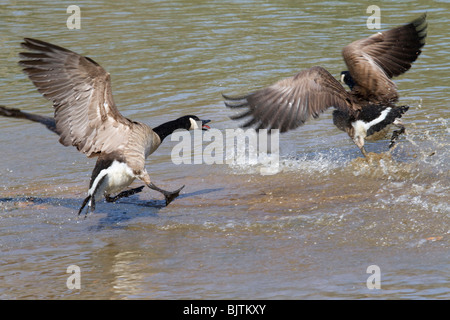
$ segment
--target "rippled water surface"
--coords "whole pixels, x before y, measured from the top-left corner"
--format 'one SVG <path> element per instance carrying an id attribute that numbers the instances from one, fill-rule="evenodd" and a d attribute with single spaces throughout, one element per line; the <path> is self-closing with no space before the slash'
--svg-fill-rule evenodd
<path id="1" fill-rule="evenodd" d="M 403 119 L 408 131 L 392 154 L 387 154 L 387 139 L 366 144 L 372 161 L 366 161 L 346 134 L 333 127 L 330 110 L 303 127 L 280 136 L 280 173 L 261 176 L 259 164 L 173 164 L 170 155 L 177 142 L 167 139 L 146 163 L 154 183 L 169 190 L 186 184 L 181 196 L 165 208 L 161 196 L 150 189 L 114 204 L 99 202 L 95 213 L 77 221 L 77 211 L 86 194 L 94 160 L 58 143 L 58 138 L 39 124 L 0 117 L 0 298 L 5 299 L 337 299 L 450 299 L 449 274 L 449 70 L 450 66 L 448 21 L 449 1 L 396 1 L 381 5 L 382 31 L 407 22 L 427 11 L 429 24 L 427 43 L 420 57 L 408 73 L 396 79 L 402 103 L 412 106 Z M 68 1 L 11 1 L 0 4 L 0 104 L 52 116 L 51 104 L 42 97 L 17 66 L 21 38 L 34 37 L 63 46 L 93 58 L 111 73 L 115 100 L 123 115 L 154 126 L 188 113 L 212 120 L 211 127 L 221 130 L 238 127 L 221 101 L 221 93 L 237 94 L 252 91 L 314 65 L 321 65 L 337 77 L 345 67 L 340 54 L 343 45 L 376 32 L 366 28 L 367 4 L 347 1 L 132 1 L 76 1 L 81 10 L 81 30 L 69 30 L 66 26 Z M 369 290 L 366 285 L 369 265 L 378 265 L 381 272 L 381 289 Z M 66 282 L 70 264 L 81 268 L 81 290 L 67 288 Z"/>

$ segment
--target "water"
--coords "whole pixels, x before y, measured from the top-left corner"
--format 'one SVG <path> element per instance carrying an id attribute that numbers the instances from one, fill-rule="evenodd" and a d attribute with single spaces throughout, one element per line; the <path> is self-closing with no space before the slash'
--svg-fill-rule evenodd
<path id="1" fill-rule="evenodd" d="M 95 161 L 59 144 L 56 136 L 38 124 L 0 118 L 0 298 L 5 299 L 386 299 L 449 299 L 449 131 L 448 74 L 449 66 L 448 1 L 400 1 L 382 5 L 382 30 L 410 21 L 424 12 L 428 12 L 429 34 L 422 54 L 409 72 L 397 79 L 401 102 L 412 106 L 404 118 L 408 132 L 392 155 L 386 155 L 388 140 L 368 143 L 367 151 L 376 153 L 368 163 L 347 136 L 332 125 L 331 110 L 296 130 L 280 136 L 280 173 L 268 176 L 261 175 L 258 164 L 230 165 L 173 165 L 169 154 L 177 142 L 167 140 L 146 162 L 153 181 L 162 188 L 173 189 L 186 185 L 180 197 L 164 208 L 161 195 L 149 190 L 114 204 L 99 202 L 95 213 L 82 221 L 76 219 Z M 366 28 L 366 5 L 352 2 L 237 1 L 177 1 L 77 2 L 81 9 L 81 30 L 68 30 L 66 8 L 73 2 L 6 2 L 0 8 L 0 69 L 4 81 L 0 82 L 1 104 L 51 116 L 51 104 L 41 97 L 17 65 L 21 37 L 34 37 L 64 46 L 93 58 L 111 73 L 115 100 L 122 114 L 153 126 L 185 114 L 196 114 L 201 118 L 212 119 L 211 126 L 218 129 L 235 128 L 237 124 L 227 117 L 233 113 L 222 105 L 221 94 L 247 93 L 314 65 L 321 65 L 336 76 L 345 68 L 340 52 L 344 45 L 375 32 Z M 379 265 L 381 272 L 381 289 L 369 290 L 366 285 L 369 265 Z M 81 290 L 67 288 L 66 282 L 70 264 L 81 268 Z"/>

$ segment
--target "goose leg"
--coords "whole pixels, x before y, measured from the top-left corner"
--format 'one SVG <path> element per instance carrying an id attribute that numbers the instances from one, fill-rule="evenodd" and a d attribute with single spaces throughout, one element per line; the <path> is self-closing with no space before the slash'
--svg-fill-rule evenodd
<path id="1" fill-rule="evenodd" d="M 95 208 L 95 195 L 96 195 L 100 185 L 101 185 L 104 180 L 106 176 L 105 176 L 100 179 L 100 180 L 93 191 L 89 190 L 88 195 L 89 196 L 85 198 L 81 207 L 79 210 L 78 214 L 79 216 L 83 209 L 88 203 L 88 208 L 85 214 L 85 219 L 89 211 L 92 212 L 94 212 Z"/>
<path id="2" fill-rule="evenodd" d="M 121 198 L 130 196 L 137 193 L 141 192 L 143 190 L 144 186 L 141 186 L 136 188 L 124 191 L 113 197 L 108 196 L 110 195 L 105 195 L 105 200 L 108 202 L 114 202 Z"/>
<path id="3" fill-rule="evenodd" d="M 393 131 L 393 132 L 389 146 L 389 149 L 391 149 L 395 146 L 399 136 L 402 134 L 404 134 L 406 131 L 405 127 L 401 121 L 400 119 L 396 119 L 393 124 L 398 128 L 400 129 L 398 130 Z"/>
<path id="4" fill-rule="evenodd" d="M 80 215 L 83 209 L 86 205 L 90 199 L 91 197 L 91 195 L 89 195 L 89 196 L 85 198 L 83 202 L 81 207 L 80 208 L 78 212 L 78 216 Z M 87 215 L 87 212 L 86 213 Z"/>
<path id="5" fill-rule="evenodd" d="M 185 187 L 184 185 L 180 188 L 174 191 L 167 191 L 160 188 L 155 185 L 152 182 L 148 184 L 148 187 L 163 194 L 165 196 L 166 206 L 172 202 L 175 198 L 179 196 L 179 192 Z"/>
<path id="6" fill-rule="evenodd" d="M 87 203 L 88 205 L 88 207 L 85 214 L 85 219 L 89 211 L 93 212 L 95 209 L 95 197 L 94 197 L 90 195 L 89 196 L 85 198 L 83 202 L 81 207 L 78 212 L 78 216 L 79 216 L 86 205 Z"/>

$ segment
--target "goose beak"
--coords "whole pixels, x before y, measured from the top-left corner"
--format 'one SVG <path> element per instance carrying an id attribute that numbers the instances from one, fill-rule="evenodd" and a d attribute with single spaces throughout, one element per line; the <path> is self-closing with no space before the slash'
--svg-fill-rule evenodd
<path id="1" fill-rule="evenodd" d="M 211 121 L 212 120 L 201 120 L 202 124 L 202 130 L 206 131 L 207 130 L 212 129 L 209 127 L 211 126 L 205 125 Z"/>

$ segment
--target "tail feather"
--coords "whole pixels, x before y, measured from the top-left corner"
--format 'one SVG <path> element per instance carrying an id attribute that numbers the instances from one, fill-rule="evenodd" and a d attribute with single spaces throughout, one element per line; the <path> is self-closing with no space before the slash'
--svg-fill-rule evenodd
<path id="1" fill-rule="evenodd" d="M 0 106 L 0 116 L 16 118 L 23 119 L 25 119 L 43 124 L 44 125 L 51 131 L 59 135 L 58 131 L 57 131 L 55 119 L 51 117 L 38 115 L 25 112 L 15 108 L 8 108 L 4 106 Z"/>
<path id="2" fill-rule="evenodd" d="M 248 103 L 247 98 L 252 95 L 251 94 L 247 94 L 242 96 L 237 96 L 233 97 L 222 94 L 222 96 L 224 99 L 225 106 L 229 108 L 237 108 L 248 107 Z"/>
<path id="3" fill-rule="evenodd" d="M 371 126 L 367 131 L 367 136 L 369 136 L 376 132 L 383 130 L 385 128 L 390 125 L 394 123 L 396 119 L 400 119 L 405 112 L 409 109 L 409 106 L 393 106 L 395 107 L 390 107 L 390 110 L 385 114 L 383 119 L 380 121 Z M 386 112 L 388 108 L 384 108 L 384 110 L 380 110 L 380 113 L 375 117 L 372 120 L 376 118 L 383 116 L 383 112 Z"/>
<path id="4" fill-rule="evenodd" d="M 251 94 L 247 94 L 240 96 L 234 96 L 234 97 L 223 94 L 222 95 L 222 96 L 225 100 L 234 101 L 244 100 L 248 98 Z"/>

